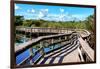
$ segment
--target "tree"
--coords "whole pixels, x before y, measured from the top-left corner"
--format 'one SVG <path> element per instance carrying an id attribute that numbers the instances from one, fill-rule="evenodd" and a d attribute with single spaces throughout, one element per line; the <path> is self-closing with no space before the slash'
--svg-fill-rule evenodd
<path id="1" fill-rule="evenodd" d="M 41 26 L 43 22 L 42 20 L 38 20 L 34 22 L 35 26 L 37 27 L 41 27 Z"/>
<path id="2" fill-rule="evenodd" d="M 23 24 L 24 17 L 22 16 L 15 16 L 15 21 L 14 19 L 15 23 L 15 26 L 19 26 Z"/>
<path id="3" fill-rule="evenodd" d="M 87 17 L 85 21 L 86 27 L 86 28 L 92 32 L 94 32 L 94 25 L 95 27 L 94 22 L 94 15 L 91 15 Z"/>
<path id="4" fill-rule="evenodd" d="M 24 20 L 23 22 L 23 26 L 30 27 L 34 24 L 32 20 Z"/>

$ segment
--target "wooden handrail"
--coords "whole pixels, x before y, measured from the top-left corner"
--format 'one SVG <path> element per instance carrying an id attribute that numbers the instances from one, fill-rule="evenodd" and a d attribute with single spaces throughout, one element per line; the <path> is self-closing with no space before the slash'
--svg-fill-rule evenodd
<path id="1" fill-rule="evenodd" d="M 18 31 L 32 32 L 31 33 L 39 32 L 37 33 L 41 32 L 54 33 L 65 33 L 74 32 L 74 31 L 80 34 L 82 37 L 86 37 L 90 35 L 90 32 L 84 29 L 75 29 L 61 28 L 55 28 L 47 27 L 49 28 L 41 27 L 23 27 L 17 26 L 16 29 Z M 86 34 L 84 34 L 80 33 L 82 32 Z M 83 36 L 83 35 L 84 35 L 85 36 Z"/>
<path id="2" fill-rule="evenodd" d="M 15 46 L 15 52 L 16 56 L 26 50 L 30 48 L 34 45 L 38 43 L 43 40 L 48 39 L 60 37 L 65 36 L 71 35 L 73 32 L 69 34 L 62 34 L 52 35 L 39 37 L 37 39 L 33 39 L 23 44 L 18 45 L 20 46 Z"/>
<path id="3" fill-rule="evenodd" d="M 78 39 L 80 43 L 82 48 L 86 53 L 91 60 L 94 61 L 94 53 L 93 49 L 89 46 L 89 44 L 80 37 L 79 39 L 78 37 Z"/>
<path id="4" fill-rule="evenodd" d="M 52 46 L 52 44 L 56 44 L 59 43 L 65 42 L 65 43 L 61 44 L 61 46 L 57 48 L 53 49 L 48 52 L 49 53 L 58 49 L 64 47 L 67 43 L 65 41 L 67 41 L 66 38 L 65 40 L 61 40 L 61 42 L 60 41 L 56 42 L 55 42 L 51 44 L 49 44 L 48 47 L 51 45 Z M 17 63 L 18 66 L 21 65 L 25 64 L 31 56 L 29 57 L 28 57 L 18 64 Z M 42 48 L 38 49 L 34 54 L 33 57 L 42 50 L 44 49 Z M 75 41 L 76 39 L 75 40 L 73 39 L 70 41 Z M 34 63 L 38 61 L 37 59 Z M 47 54 L 47 53 L 46 52 L 46 54 Z M 43 56 L 43 55 L 42 54 L 42 56 Z"/>

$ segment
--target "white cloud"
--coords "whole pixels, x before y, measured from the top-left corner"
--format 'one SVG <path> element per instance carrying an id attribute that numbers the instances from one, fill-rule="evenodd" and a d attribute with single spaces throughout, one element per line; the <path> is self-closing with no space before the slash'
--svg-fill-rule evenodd
<path id="1" fill-rule="evenodd" d="M 63 14 L 64 10 L 65 9 L 60 8 L 60 12 L 62 12 Z"/>
<path id="2" fill-rule="evenodd" d="M 46 13 L 50 10 L 46 9 L 42 9 L 39 11 L 46 12 Z"/>
<path id="3" fill-rule="evenodd" d="M 27 12 L 29 12 L 25 15 L 30 15 L 39 19 L 44 19 L 42 18 L 47 17 L 48 13 L 48 9 L 42 9 L 38 10 L 32 9 L 28 9 Z M 33 14 L 34 13 L 36 14 Z"/>
<path id="4" fill-rule="evenodd" d="M 77 18 L 79 20 L 85 20 L 85 19 L 87 16 L 83 14 L 74 14 L 73 17 Z"/>
<path id="5" fill-rule="evenodd" d="M 44 10 L 47 12 L 50 10 L 46 9 Z"/>
<path id="6" fill-rule="evenodd" d="M 30 11 L 33 13 L 36 11 L 33 9 Z"/>
<path id="7" fill-rule="evenodd" d="M 20 9 L 19 6 L 18 7 L 15 3 L 15 10 L 19 10 Z"/>
<path id="8" fill-rule="evenodd" d="M 40 11 L 38 15 L 38 16 L 40 20 L 43 16 L 44 18 L 44 16 L 43 12 Z"/>
<path id="9" fill-rule="evenodd" d="M 47 9 L 42 9 L 38 11 L 38 18 L 40 19 L 44 19 L 42 18 L 47 17 L 48 13 L 49 10 Z"/>
<path id="10" fill-rule="evenodd" d="M 31 16 L 32 19 L 40 19 L 52 21 L 70 21 L 77 20 L 75 21 L 82 20 L 85 18 L 86 18 L 84 14 L 69 14 L 69 12 L 64 12 L 64 9 L 60 8 L 60 12 L 62 12 L 58 14 L 54 13 L 56 14 L 52 13 L 51 12 L 50 14 L 48 9 L 42 9 L 38 10 L 32 9 L 29 10 L 28 8 L 27 12 L 29 12 L 24 15 L 28 16 Z M 34 13 L 36 14 L 33 14 Z"/>
<path id="11" fill-rule="evenodd" d="M 58 17 L 60 15 L 58 14 L 48 14 L 47 16 L 52 18 L 53 17 Z"/>
<path id="12" fill-rule="evenodd" d="M 51 20 L 58 21 L 67 21 L 72 19 L 70 18 L 72 17 L 68 16 L 68 12 L 64 13 L 66 14 L 48 14 L 48 16 Z"/>
<path id="13" fill-rule="evenodd" d="M 31 9 L 30 11 L 28 8 L 27 12 L 30 13 L 35 13 L 35 9 Z"/>

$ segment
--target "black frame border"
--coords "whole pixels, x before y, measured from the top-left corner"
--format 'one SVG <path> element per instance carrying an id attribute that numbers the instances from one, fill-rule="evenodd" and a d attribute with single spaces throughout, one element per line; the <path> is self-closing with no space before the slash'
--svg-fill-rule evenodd
<path id="1" fill-rule="evenodd" d="M 96 63 L 96 6 L 94 5 L 88 5 L 74 4 L 60 3 L 56 3 L 42 2 L 28 1 L 15 1 L 11 0 L 10 3 L 10 22 L 11 20 L 10 29 L 10 42 L 11 40 L 10 45 L 10 67 L 11 69 L 22 68 L 36 67 L 52 66 L 65 65 L 71 65 L 84 64 L 91 64 Z M 94 39 L 95 43 L 95 47 L 94 52 L 95 50 L 94 57 L 94 62 L 74 62 L 68 63 L 54 64 L 48 64 L 38 65 L 34 65 L 20 66 L 16 66 L 15 56 L 14 49 L 14 31 L 15 29 L 13 21 L 14 23 L 14 5 L 15 3 L 26 4 L 31 4 L 44 5 L 49 5 L 53 6 L 51 5 L 56 6 L 64 6 L 77 7 L 83 7 L 90 8 L 94 8 L 95 21 L 94 19 L 95 23 L 94 21 L 95 25 L 94 23 L 95 27 L 94 31 L 95 35 L 95 41 Z"/>

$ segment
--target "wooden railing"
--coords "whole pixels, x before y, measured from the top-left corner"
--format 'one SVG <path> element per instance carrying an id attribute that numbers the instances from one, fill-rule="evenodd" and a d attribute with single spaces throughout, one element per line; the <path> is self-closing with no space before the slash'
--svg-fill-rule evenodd
<path id="1" fill-rule="evenodd" d="M 34 33 L 69 33 L 74 31 L 74 29 L 62 28 L 53 28 L 47 27 L 49 28 L 39 27 L 16 27 L 16 31 L 21 31 Z"/>
<path id="2" fill-rule="evenodd" d="M 75 29 L 61 28 L 55 28 L 47 27 L 49 28 L 39 27 L 22 27 L 18 26 L 17 28 L 16 26 L 16 31 L 21 31 L 27 33 L 27 32 L 32 33 L 61 33 L 59 34 L 64 33 L 62 34 L 75 32 L 79 33 L 82 37 L 86 37 L 90 35 L 90 34 L 87 30 L 83 29 Z"/>
<path id="3" fill-rule="evenodd" d="M 46 54 L 50 52 L 55 51 L 55 50 L 60 48 L 66 45 L 68 41 L 72 41 L 74 37 L 75 38 L 78 38 L 74 36 L 78 36 L 77 35 L 74 31 L 73 33 L 67 34 L 62 34 L 54 35 L 46 36 L 38 37 L 37 39 L 33 39 L 23 44 L 19 44 L 21 45 L 15 47 L 15 52 L 16 56 L 20 55 L 20 54 L 29 49 L 30 51 L 30 56 L 28 57 L 18 64 L 16 65 L 22 65 L 26 63 L 28 61 L 30 61 L 30 64 L 34 64 L 42 57 Z M 36 59 L 38 60 L 34 60 L 34 62 L 31 61 L 32 57 L 33 57 L 38 53 L 42 54 L 41 55 L 41 56 Z M 44 52 L 44 48 L 46 47 L 49 47 L 51 50 L 47 52 Z M 31 50 L 35 47 L 37 47 L 37 51 L 35 52 L 34 52 Z M 57 46 L 58 44 L 58 48 L 54 48 Z"/>
<path id="4" fill-rule="evenodd" d="M 78 37 L 79 43 L 80 41 L 80 45 L 81 55 L 82 55 L 85 62 L 89 62 L 94 61 L 94 51 L 89 45 L 87 42 L 88 41 L 83 40 L 81 36 L 79 39 Z"/>

